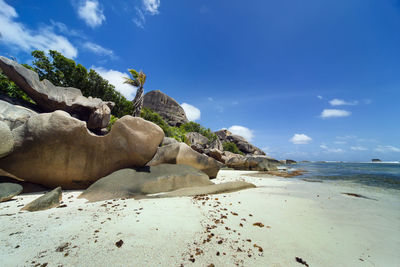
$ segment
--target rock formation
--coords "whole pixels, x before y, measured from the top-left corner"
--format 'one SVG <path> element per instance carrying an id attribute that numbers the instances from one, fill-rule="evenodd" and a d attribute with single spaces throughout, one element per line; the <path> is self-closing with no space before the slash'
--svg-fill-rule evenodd
<path id="1" fill-rule="evenodd" d="M 16 105 L 11 104 L 7 102 L 0 100 L 0 121 L 2 121 L 7 124 L 10 129 L 11 130 L 12 130 L 25 123 L 31 116 L 39 114 L 34 111 L 24 107 Z"/>
<path id="2" fill-rule="evenodd" d="M 153 158 L 164 136 L 162 129 L 156 125 L 140 118 L 125 116 L 115 122 L 109 134 L 102 136 L 97 136 L 89 132 L 84 122 L 74 118 L 64 111 L 56 111 L 52 113 L 39 114 L 29 118 L 25 124 L 13 130 L 14 142 L 14 151 L 7 156 L 0 159 L 0 168 L 9 173 L 26 181 L 37 183 L 50 187 L 61 186 L 66 189 L 85 188 L 96 180 L 122 168 L 143 166 Z"/>
<path id="3" fill-rule="evenodd" d="M 61 187 L 58 187 L 53 190 L 47 193 L 31 202 L 24 206 L 21 210 L 26 210 L 31 212 L 36 211 L 45 210 L 59 206 L 62 199 L 62 192 Z"/>
<path id="4" fill-rule="evenodd" d="M 21 185 L 14 183 L 0 183 L 0 202 L 2 202 L 7 201 L 11 199 L 22 192 L 23 188 Z"/>
<path id="5" fill-rule="evenodd" d="M 172 98 L 158 90 L 154 91 L 150 91 L 144 95 L 144 101 L 143 106 L 152 110 L 156 112 L 161 115 L 161 116 L 169 125 L 174 126 L 180 126 L 181 124 L 188 123 L 188 120 L 186 116 L 185 112 L 181 106 Z"/>
<path id="6" fill-rule="evenodd" d="M 182 165 L 163 164 L 155 166 L 147 167 L 135 170 L 133 169 L 123 169 L 115 172 L 105 177 L 100 179 L 93 184 L 80 195 L 79 198 L 84 198 L 92 202 L 97 201 L 119 198 L 131 198 L 138 195 L 144 195 L 171 191 L 181 188 L 197 186 L 203 186 L 212 184 L 206 174 L 188 165 Z"/>
<path id="7" fill-rule="evenodd" d="M 211 178 L 215 178 L 219 170 L 223 165 L 219 162 L 212 158 L 197 152 L 192 149 L 184 143 L 177 143 L 170 145 L 159 147 L 156 154 L 152 160 L 146 165 L 151 166 L 155 166 L 163 163 L 176 164 L 185 164 L 193 167 L 204 172 Z"/>
<path id="8" fill-rule="evenodd" d="M 224 159 L 227 167 L 232 168 L 238 170 L 243 170 L 266 171 L 274 171 L 278 170 L 277 165 L 281 164 L 277 160 L 265 157 L 266 156 L 244 156 L 232 153 L 223 152 L 226 155 Z"/>
<path id="9" fill-rule="evenodd" d="M 264 152 L 247 141 L 242 137 L 237 135 L 233 135 L 230 131 L 226 130 L 220 130 L 216 132 L 215 133 L 219 140 L 223 143 L 227 142 L 231 142 L 235 144 L 238 148 L 239 150 L 245 154 L 260 155 L 265 155 L 265 152 Z"/>
<path id="10" fill-rule="evenodd" d="M 14 143 L 14 139 L 12 133 L 7 124 L 2 121 L 0 121 L 0 158 L 1 158 L 9 154 L 13 151 Z"/>
<path id="11" fill-rule="evenodd" d="M 6 75 L 31 97 L 44 112 L 51 112 L 57 110 L 64 110 L 74 117 L 87 122 L 87 128 L 95 130 L 107 127 L 111 114 L 111 109 L 115 104 L 111 102 L 105 102 L 98 98 L 84 97 L 79 89 L 68 87 L 63 87 L 55 86 L 49 81 L 45 79 L 41 82 L 37 73 L 24 67 L 16 62 L 4 57 L 0 56 L 0 67 Z"/>

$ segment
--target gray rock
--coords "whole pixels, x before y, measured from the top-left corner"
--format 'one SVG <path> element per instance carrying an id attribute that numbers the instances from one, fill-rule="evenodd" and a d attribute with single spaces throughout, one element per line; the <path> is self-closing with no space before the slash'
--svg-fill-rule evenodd
<path id="1" fill-rule="evenodd" d="M 130 167 L 142 167 L 153 158 L 164 136 L 162 129 L 158 126 L 150 122 L 137 117 L 125 116 L 115 122 L 109 134 L 102 136 L 97 136 L 89 132 L 84 122 L 74 118 L 64 111 L 56 111 L 52 113 L 44 113 L 33 116 L 23 125 L 12 131 L 15 143 L 13 152 L 6 157 L 0 159 L 0 169 L 26 181 L 41 184 L 51 188 L 61 186 L 66 189 L 72 189 L 85 188 L 98 179 L 120 169 Z"/>
<path id="2" fill-rule="evenodd" d="M 242 137 L 237 135 L 233 135 L 230 131 L 226 130 L 220 130 L 214 133 L 218 136 L 218 138 L 222 143 L 229 142 L 235 143 L 239 150 L 245 154 L 250 155 L 265 155 L 265 152 L 264 152 L 260 149 L 250 143 Z"/>
<path id="3" fill-rule="evenodd" d="M 295 160 L 287 159 L 285 160 L 285 164 L 296 164 L 297 162 Z"/>
<path id="4" fill-rule="evenodd" d="M 0 100 L 0 121 L 2 121 L 7 124 L 10 130 L 12 130 L 20 126 L 26 122 L 30 117 L 38 114 L 37 112 L 21 106 L 11 104 L 2 100 Z"/>
<path id="5" fill-rule="evenodd" d="M 9 154 L 13 151 L 14 145 L 14 139 L 11 131 L 6 123 L 2 121 L 0 121 L 0 158 L 1 158 Z"/>
<path id="6" fill-rule="evenodd" d="M 206 153 L 208 156 L 213 158 L 218 161 L 222 163 L 225 163 L 225 160 L 223 158 L 223 152 L 217 149 L 210 149 L 206 151 Z"/>
<path id="7" fill-rule="evenodd" d="M 4 57 L 0 57 L 0 67 L 6 75 L 31 97 L 37 104 L 40 109 L 46 112 L 51 112 L 57 110 L 64 110 L 73 116 L 87 122 L 88 128 L 96 130 L 98 129 L 105 128 L 109 122 L 111 114 L 111 109 L 115 103 L 109 102 L 105 102 L 98 98 L 84 97 L 79 89 L 68 87 L 61 87 L 55 86 L 49 81 L 45 79 L 40 81 L 37 73 L 24 67 L 16 62 Z"/>
<path id="8" fill-rule="evenodd" d="M 220 151 L 223 151 L 223 145 L 221 141 L 218 138 L 212 142 L 211 143 L 209 147 L 209 149 L 216 149 Z"/>
<path id="9" fill-rule="evenodd" d="M 172 144 L 167 146 L 159 147 L 156 154 L 152 160 L 146 165 L 151 166 L 155 166 L 163 163 L 174 164 L 185 164 L 193 167 L 204 172 L 211 178 L 215 178 L 218 172 L 223 165 L 219 162 L 214 159 L 207 156 L 199 153 L 190 148 L 189 146 L 184 143 L 178 143 L 176 144 Z"/>
<path id="10" fill-rule="evenodd" d="M 204 136 L 199 133 L 195 132 L 189 132 L 185 134 L 185 135 L 187 139 L 191 145 L 200 145 L 203 147 L 204 147 L 208 144 L 209 140 L 208 138 Z"/>
<path id="11" fill-rule="evenodd" d="M 236 156 L 230 156 L 225 162 L 228 167 L 231 168 L 238 170 L 244 170 L 265 171 L 273 171 L 278 170 L 276 165 L 279 165 L 279 161 L 263 156 L 245 156 L 234 154 Z"/>
<path id="12" fill-rule="evenodd" d="M 168 137 L 164 137 L 164 138 L 162 142 L 161 146 L 164 146 L 172 144 L 179 143 L 175 138 Z"/>
<path id="13" fill-rule="evenodd" d="M 0 183 L 0 202 L 2 202 L 7 201 L 11 199 L 22 192 L 23 188 L 21 185 L 13 183 Z"/>
<path id="14" fill-rule="evenodd" d="M 38 211 L 50 209 L 59 206 L 62 199 L 62 191 L 61 187 L 57 187 L 57 188 L 47 193 L 31 202 L 24 206 L 21 210 L 26 210 L 31 212 L 36 211 Z"/>
<path id="15" fill-rule="evenodd" d="M 115 172 L 99 180 L 93 184 L 78 197 L 80 198 L 84 198 L 92 202 L 97 201 L 119 198 L 131 198 L 138 195 L 155 194 L 155 193 L 166 192 L 182 188 L 197 186 L 204 186 L 212 184 L 206 174 L 188 165 L 180 165 L 162 164 L 160 165 L 134 170 L 135 169 L 123 169 Z"/>
<path id="16" fill-rule="evenodd" d="M 172 98 L 158 90 L 154 91 L 150 91 L 144 95 L 144 99 L 143 106 L 152 110 L 160 114 L 167 123 L 172 126 L 179 126 L 182 124 L 188 123 L 188 120 L 184 111 L 182 107 Z"/>

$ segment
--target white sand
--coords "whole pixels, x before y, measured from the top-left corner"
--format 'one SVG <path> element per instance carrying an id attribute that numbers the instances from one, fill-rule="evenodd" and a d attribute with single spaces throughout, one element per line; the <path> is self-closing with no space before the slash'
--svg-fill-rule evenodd
<path id="1" fill-rule="evenodd" d="M 29 266 L 46 263 L 50 266 L 168 266 L 207 266 L 212 263 L 216 266 L 303 266 L 294 259 L 299 256 L 311 266 L 400 266 L 400 197 L 398 192 L 377 190 L 366 187 L 358 187 L 325 183 L 312 183 L 294 179 L 276 178 L 258 178 L 245 176 L 247 172 L 221 170 L 215 182 L 245 180 L 256 184 L 259 188 L 226 194 L 210 196 L 209 200 L 194 199 L 190 197 L 154 199 L 105 201 L 86 204 L 84 199 L 77 199 L 78 191 L 63 192 L 63 199 L 67 207 L 37 212 L 18 212 L 21 207 L 42 194 L 23 195 L 17 196 L 14 201 L 0 203 L 0 266 Z M 378 201 L 342 195 L 342 192 L 358 193 L 373 198 Z M 66 242 L 70 244 L 61 252 L 56 252 L 57 247 Z M 114 243 L 123 239 L 123 244 L 119 249 Z M 264 223 L 265 227 L 252 226 L 256 222 Z M 207 226 L 217 227 L 206 232 Z M 195 262 L 189 261 L 190 255 L 194 256 Z M 254 244 L 262 248 L 262 253 Z"/>

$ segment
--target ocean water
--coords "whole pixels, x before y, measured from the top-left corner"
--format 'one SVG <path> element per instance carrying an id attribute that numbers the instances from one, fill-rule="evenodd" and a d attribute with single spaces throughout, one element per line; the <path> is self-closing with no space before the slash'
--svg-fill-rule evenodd
<path id="1" fill-rule="evenodd" d="M 304 178 L 316 180 L 321 180 L 325 182 L 345 182 L 367 186 L 377 187 L 385 189 L 391 189 L 400 190 L 400 163 L 345 163 L 330 162 L 326 163 L 300 163 L 291 166 L 295 169 L 300 169 L 308 171 L 301 176 L 297 176 L 297 178 L 304 179 Z"/>

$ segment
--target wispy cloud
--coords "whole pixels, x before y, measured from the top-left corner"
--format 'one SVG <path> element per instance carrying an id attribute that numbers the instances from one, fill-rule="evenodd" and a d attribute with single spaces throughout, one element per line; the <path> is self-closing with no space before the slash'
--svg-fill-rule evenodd
<path id="1" fill-rule="evenodd" d="M 146 15 L 155 15 L 159 14 L 160 0 L 142 0 L 142 2 L 141 6 L 136 6 L 135 8 L 136 12 L 136 16 L 133 20 L 137 27 L 142 28 L 144 28 L 144 26 L 146 22 Z"/>
<path id="2" fill-rule="evenodd" d="M 384 146 L 380 145 L 379 146 L 375 148 L 375 151 L 383 153 L 392 152 L 400 152 L 400 148 L 394 146 L 388 145 Z"/>
<path id="3" fill-rule="evenodd" d="M 350 105 L 357 105 L 358 103 L 358 101 L 357 100 L 349 102 L 344 100 L 338 99 L 334 99 L 329 102 L 332 106 Z"/>
<path id="4" fill-rule="evenodd" d="M 320 95 L 318 95 L 317 97 L 318 99 L 322 99 L 324 98 Z"/>
<path id="5" fill-rule="evenodd" d="M 288 140 L 294 144 L 307 144 L 311 142 L 312 140 L 312 138 L 304 134 L 297 134 L 297 133 L 290 139 Z"/>
<path id="6" fill-rule="evenodd" d="M 78 16 L 85 21 L 85 23 L 89 26 L 93 28 L 100 26 L 106 19 L 105 14 L 104 16 L 103 10 L 97 0 L 83 0 L 85 1 L 80 1 L 78 7 Z"/>
<path id="7" fill-rule="evenodd" d="M 108 56 L 111 58 L 116 58 L 116 57 L 113 51 L 109 49 L 107 49 L 97 44 L 90 42 L 86 42 L 83 44 L 83 48 L 98 55 L 104 56 Z"/>
<path id="8" fill-rule="evenodd" d="M 184 110 L 189 121 L 195 121 L 200 119 L 201 117 L 201 110 L 196 107 L 187 103 L 182 103 L 181 105 Z"/>
<path id="9" fill-rule="evenodd" d="M 241 136 L 247 140 L 249 142 L 253 140 L 254 136 L 254 131 L 246 127 L 238 125 L 234 125 L 228 128 L 228 130 L 234 134 L 237 135 Z"/>
<path id="10" fill-rule="evenodd" d="M 344 150 L 340 148 L 333 148 L 326 146 L 328 145 L 322 144 L 320 146 L 321 150 L 322 148 L 324 152 L 331 153 L 340 153 L 344 152 Z"/>
<path id="11" fill-rule="evenodd" d="M 65 37 L 55 33 L 51 26 L 45 25 L 36 30 L 32 30 L 25 25 L 17 21 L 18 14 L 14 8 L 6 3 L 4 0 L 0 0 L 0 42 L 6 45 L 16 51 L 20 50 L 29 53 L 33 50 L 37 49 L 42 50 L 56 50 L 68 57 L 75 58 L 78 54 L 77 48 Z"/>
<path id="12" fill-rule="evenodd" d="M 321 114 L 320 117 L 323 118 L 331 118 L 346 117 L 351 115 L 351 112 L 349 111 L 338 109 L 324 109 Z"/>
<path id="13" fill-rule="evenodd" d="M 350 149 L 354 151 L 364 151 L 369 150 L 365 147 L 361 146 L 351 146 Z"/>

